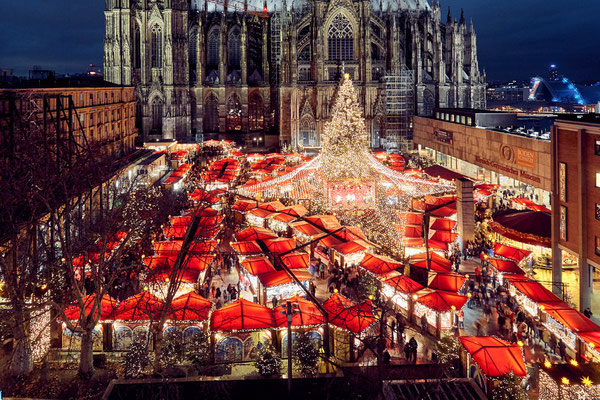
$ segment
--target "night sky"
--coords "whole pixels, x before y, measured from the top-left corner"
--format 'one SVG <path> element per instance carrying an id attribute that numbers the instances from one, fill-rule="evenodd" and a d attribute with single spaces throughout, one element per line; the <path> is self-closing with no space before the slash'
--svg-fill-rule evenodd
<path id="1" fill-rule="evenodd" d="M 590 82 L 600 80 L 600 57 L 597 41 L 600 36 L 600 0 L 442 0 L 442 20 L 445 21 L 449 5 L 454 18 L 459 19 L 461 6 L 465 11 L 465 17 L 473 19 L 478 38 L 479 64 L 487 70 L 488 81 L 517 79 L 524 80 L 538 74 L 545 74 L 550 63 L 557 63 L 560 72 L 575 81 Z M 104 0 L 38 0 L 16 1 L 4 1 L 0 21 L 0 68 L 13 68 L 18 75 L 25 75 L 33 65 L 55 70 L 60 73 L 83 72 L 90 63 L 102 65 L 104 25 L 103 14 Z"/>

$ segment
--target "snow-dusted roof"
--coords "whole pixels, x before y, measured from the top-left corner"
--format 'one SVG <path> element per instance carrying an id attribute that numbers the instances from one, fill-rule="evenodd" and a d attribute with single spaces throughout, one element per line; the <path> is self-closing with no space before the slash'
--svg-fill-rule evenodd
<path id="1" fill-rule="evenodd" d="M 399 8 L 403 10 L 414 10 L 418 8 L 424 10 L 430 10 L 429 0 L 382 0 L 383 10 L 388 10 L 388 4 L 390 8 L 395 11 Z M 295 10 L 300 10 L 305 6 L 306 6 L 309 0 L 287 0 L 287 6 L 288 10 L 292 10 L 292 5 Z M 282 0 L 267 0 L 267 7 L 270 12 L 275 10 L 280 11 L 282 10 L 283 2 Z M 248 0 L 248 8 L 252 10 L 263 10 L 264 0 Z M 204 0 L 192 0 L 192 9 L 202 10 L 204 7 Z M 222 10 L 222 6 L 209 1 L 208 6 L 209 11 Z M 379 11 L 380 5 L 379 0 L 371 0 L 374 9 Z M 242 5 L 244 0 L 240 0 L 232 3 L 231 10 L 233 11 L 235 3 Z"/>

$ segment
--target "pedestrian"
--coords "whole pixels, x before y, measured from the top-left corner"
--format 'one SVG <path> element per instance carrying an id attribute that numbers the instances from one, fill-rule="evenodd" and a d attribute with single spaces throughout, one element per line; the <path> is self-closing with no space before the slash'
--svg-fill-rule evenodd
<path id="1" fill-rule="evenodd" d="M 386 348 L 383 353 L 383 362 L 385 365 L 389 365 L 391 361 L 391 356 L 387 350 Z"/>
<path id="2" fill-rule="evenodd" d="M 273 308 L 276 308 L 278 303 L 278 300 L 276 296 L 274 295 L 272 299 L 272 302 Z"/>
<path id="3" fill-rule="evenodd" d="M 414 364 L 415 363 L 416 365 L 417 359 L 418 344 L 414 337 L 409 340 L 411 356 Z"/>
<path id="4" fill-rule="evenodd" d="M 427 317 L 425 313 L 422 314 L 420 322 L 421 322 L 421 326 L 424 332 L 427 333 L 428 331 L 427 321 Z"/>
<path id="5" fill-rule="evenodd" d="M 220 287 L 216 289 L 215 296 L 218 299 L 222 298 L 221 297 L 221 289 Z"/>
<path id="6" fill-rule="evenodd" d="M 411 350 L 410 341 L 405 343 L 404 348 L 405 357 L 408 362 L 410 362 Z"/>
<path id="7" fill-rule="evenodd" d="M 587 318 L 591 319 L 591 318 L 593 314 L 588 306 L 584 311 L 583 313 Z"/>

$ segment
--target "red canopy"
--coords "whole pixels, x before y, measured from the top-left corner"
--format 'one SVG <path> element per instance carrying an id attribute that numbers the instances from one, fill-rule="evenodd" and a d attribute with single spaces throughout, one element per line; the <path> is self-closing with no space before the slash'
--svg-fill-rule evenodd
<path id="1" fill-rule="evenodd" d="M 400 275 L 385 280 L 384 283 L 390 285 L 394 290 L 399 291 L 406 294 L 410 294 L 418 291 L 424 288 L 424 286 L 404 275 Z"/>
<path id="2" fill-rule="evenodd" d="M 115 320 L 130 321 L 145 321 L 153 319 L 153 317 L 157 312 L 161 311 L 164 305 L 163 301 L 146 291 L 144 291 L 136 295 L 121 301 L 117 308 L 115 310 Z"/>
<path id="3" fill-rule="evenodd" d="M 242 260 L 241 264 L 249 273 L 253 275 L 257 275 L 261 274 L 275 271 L 274 267 L 267 257 L 249 257 Z"/>
<path id="4" fill-rule="evenodd" d="M 276 238 L 263 240 L 265 244 L 271 253 L 277 254 L 284 253 L 290 251 L 295 248 L 295 240 L 292 238 L 285 238 Z"/>
<path id="5" fill-rule="evenodd" d="M 386 256 L 367 253 L 361 262 L 360 266 L 375 274 L 384 274 L 402 267 L 402 263 L 401 263 Z"/>
<path id="6" fill-rule="evenodd" d="M 218 196 L 222 193 L 215 191 L 207 191 L 197 188 L 192 192 L 188 193 L 189 198 L 195 201 L 207 202 L 212 204 L 217 203 L 221 200 Z"/>
<path id="7" fill-rule="evenodd" d="M 340 228 L 341 226 L 338 219 L 332 215 L 315 215 L 317 216 L 306 217 L 305 220 L 319 227 L 328 231 L 334 230 Z"/>
<path id="8" fill-rule="evenodd" d="M 325 230 L 317 227 L 305 221 L 297 221 L 289 224 L 293 229 L 295 229 L 301 233 L 308 236 L 312 238 L 319 236 L 325 233 Z"/>
<path id="9" fill-rule="evenodd" d="M 531 251 L 523 250 L 499 243 L 494 243 L 494 251 L 495 255 L 511 259 L 518 262 L 527 257 L 532 253 Z"/>
<path id="10" fill-rule="evenodd" d="M 154 243 L 154 250 L 156 255 L 168 257 L 176 257 L 182 249 L 183 240 L 172 240 L 170 241 L 160 241 Z M 212 253 L 217 244 L 216 240 L 208 240 L 210 241 L 197 242 L 193 242 L 188 249 L 188 254 L 197 255 L 204 255 Z"/>
<path id="11" fill-rule="evenodd" d="M 410 247 L 423 247 L 424 245 L 424 238 L 420 237 L 421 238 L 416 238 L 404 237 L 403 239 L 402 237 L 402 242 L 405 246 Z"/>
<path id="12" fill-rule="evenodd" d="M 354 240 L 337 245 L 332 247 L 333 249 L 343 255 L 347 255 L 366 250 L 370 247 L 367 243 L 361 240 Z"/>
<path id="13" fill-rule="evenodd" d="M 398 225 L 398 230 L 401 235 L 405 237 L 416 238 L 423 237 L 423 229 L 422 225 L 411 225 L 408 224 L 404 225 Z"/>
<path id="14" fill-rule="evenodd" d="M 105 293 L 94 312 L 96 313 L 100 312 L 99 320 L 110 320 L 114 319 L 114 312 L 116 307 L 117 301 Z M 64 312 L 67 320 L 74 321 L 78 321 L 80 316 L 80 310 L 77 301 L 74 305 L 67 307 Z M 85 315 L 87 316 L 91 315 L 92 309 L 96 295 L 94 294 L 82 298 L 85 306 Z"/>
<path id="15" fill-rule="evenodd" d="M 273 212 L 265 209 L 259 208 L 255 208 L 248 211 L 247 210 L 247 214 L 256 216 L 257 217 L 261 218 L 265 218 L 273 215 L 275 213 Z"/>
<path id="16" fill-rule="evenodd" d="M 274 327 L 274 316 L 272 310 L 259 304 L 254 303 L 244 299 L 240 299 L 213 312 L 211 316 L 211 331 L 256 330 L 268 329 Z"/>
<path id="17" fill-rule="evenodd" d="M 207 321 L 213 304 L 195 292 L 190 292 L 172 300 L 171 305 L 167 314 L 167 319 L 173 321 Z"/>
<path id="18" fill-rule="evenodd" d="M 430 228 L 431 230 L 444 231 L 450 231 L 456 226 L 457 222 L 453 220 L 445 218 L 436 218 L 434 222 L 431 224 Z"/>
<path id="19" fill-rule="evenodd" d="M 524 362 L 523 354 L 521 348 L 517 344 L 513 344 L 493 336 L 477 337 L 468 337 L 464 336 L 458 338 L 485 375 L 489 377 L 500 377 L 508 373 L 513 372 L 516 376 L 523 377 L 527 376 L 527 371 Z"/>
<path id="20" fill-rule="evenodd" d="M 445 180 L 451 181 L 462 178 L 467 179 L 471 179 L 466 176 L 462 174 L 455 172 L 440 165 L 432 165 L 432 166 L 425 168 L 424 171 L 429 176 L 436 178 L 438 177 Z"/>
<path id="21" fill-rule="evenodd" d="M 487 259 L 497 271 L 504 274 L 518 274 L 523 275 L 526 273 L 513 261 L 498 259 L 493 259 Z"/>
<path id="22" fill-rule="evenodd" d="M 535 302 L 551 302 L 560 301 L 560 299 L 542 285 L 536 281 L 523 275 L 506 275 L 505 277 L 516 289 Z"/>
<path id="23" fill-rule="evenodd" d="M 538 211 L 527 211 L 505 210 L 494 213 L 493 218 L 493 222 L 489 224 L 492 230 L 507 238 L 523 243 L 546 247 L 551 247 L 551 218 L 550 213 Z"/>
<path id="24" fill-rule="evenodd" d="M 270 230 L 265 228 L 255 227 L 249 227 L 235 234 L 235 238 L 239 241 L 256 240 L 260 240 L 272 238 L 277 238 L 277 236 L 274 232 Z"/>
<path id="25" fill-rule="evenodd" d="M 268 216 L 268 218 L 286 223 L 288 223 L 293 221 L 298 218 L 296 217 L 285 213 L 279 212 L 275 213 L 272 213 L 272 214 Z"/>
<path id="26" fill-rule="evenodd" d="M 426 306 L 430 309 L 440 313 L 458 310 L 462 308 L 468 299 L 466 296 L 456 294 L 443 291 L 423 290 L 422 293 L 426 293 L 419 296 L 416 301 Z"/>
<path id="27" fill-rule="evenodd" d="M 600 329 L 599 331 L 591 332 L 579 332 L 578 334 L 581 338 L 583 340 L 589 345 L 597 351 L 600 349 Z"/>
<path id="28" fill-rule="evenodd" d="M 262 254 L 263 250 L 260 247 L 256 241 L 241 241 L 239 242 L 235 242 L 229 243 L 232 247 L 238 254 L 243 255 L 253 255 Z"/>
<path id="29" fill-rule="evenodd" d="M 439 272 L 451 272 L 452 263 L 450 261 L 434 252 L 430 250 L 429 254 L 431 270 Z M 423 268 L 427 268 L 427 253 L 420 253 L 410 257 L 409 263 L 417 267 Z"/>
<path id="30" fill-rule="evenodd" d="M 457 293 L 462 287 L 467 278 L 459 274 L 453 273 L 442 273 L 430 272 L 428 287 L 432 289 L 441 290 L 449 292 Z"/>
<path id="31" fill-rule="evenodd" d="M 338 293 L 335 293 L 322 305 L 329 314 L 329 322 L 339 327 L 349 330 L 354 333 L 359 333 L 371 325 L 375 321 L 370 300 L 359 304 L 355 304 L 351 301 Z"/>
<path id="32" fill-rule="evenodd" d="M 236 211 L 240 211 L 244 212 L 255 208 L 258 207 L 258 202 L 250 200 L 237 200 L 233 206 L 232 205 L 232 209 Z"/>
<path id="33" fill-rule="evenodd" d="M 291 276 L 288 272 L 284 270 L 263 273 L 257 276 L 263 286 L 268 288 L 290 283 L 295 282 Z M 309 281 L 314 279 L 314 275 L 313 277 L 307 269 L 297 269 L 293 270 L 294 276 L 300 281 Z"/>
<path id="34" fill-rule="evenodd" d="M 474 186 L 475 189 L 490 190 L 497 190 L 500 186 L 501 185 L 493 184 L 479 184 Z"/>
<path id="35" fill-rule="evenodd" d="M 423 219 L 423 215 L 422 213 L 414 212 L 400 212 L 399 215 L 401 219 L 403 218 L 406 224 L 417 225 L 422 225 Z"/>
<path id="36" fill-rule="evenodd" d="M 453 215 L 457 213 L 457 211 L 455 207 L 454 208 L 450 206 L 445 206 L 431 212 L 432 215 L 438 217 L 448 217 Z"/>
<path id="37" fill-rule="evenodd" d="M 562 309 L 550 309 L 546 308 L 545 311 L 553 318 L 574 332 L 595 332 L 600 331 L 600 327 L 590 319 L 578 311 L 572 308 Z"/>
<path id="38" fill-rule="evenodd" d="M 458 236 L 458 233 L 451 232 L 443 230 L 441 231 L 435 231 L 431 237 L 430 236 L 430 240 L 441 241 L 439 242 L 447 243 L 453 243 Z"/>
<path id="39" fill-rule="evenodd" d="M 289 299 L 294 304 L 298 304 L 298 308 L 296 308 L 299 312 L 293 314 L 291 326 L 312 326 L 324 324 L 324 316 L 314 303 L 299 296 L 295 296 Z M 287 318 L 284 311 L 285 311 L 286 301 L 284 300 L 281 304 L 274 309 L 275 326 L 279 327 L 283 327 L 287 326 Z"/>
<path id="40" fill-rule="evenodd" d="M 262 209 L 268 210 L 274 212 L 280 211 L 281 210 L 285 208 L 285 204 L 284 206 L 280 201 L 270 201 L 272 202 L 264 203 L 260 203 L 258 207 Z"/>
<path id="41" fill-rule="evenodd" d="M 285 255 L 281 257 L 281 261 L 290 269 L 294 269 L 309 268 L 309 254 L 305 252 L 293 252 Z"/>

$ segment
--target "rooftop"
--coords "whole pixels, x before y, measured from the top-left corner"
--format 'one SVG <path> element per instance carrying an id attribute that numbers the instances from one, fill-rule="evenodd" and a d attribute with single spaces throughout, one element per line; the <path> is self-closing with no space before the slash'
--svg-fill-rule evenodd
<path id="1" fill-rule="evenodd" d="M 557 120 L 562 121 L 577 122 L 581 123 L 596 124 L 600 124 L 600 114 L 590 113 L 586 114 L 562 114 L 558 115 Z"/>

